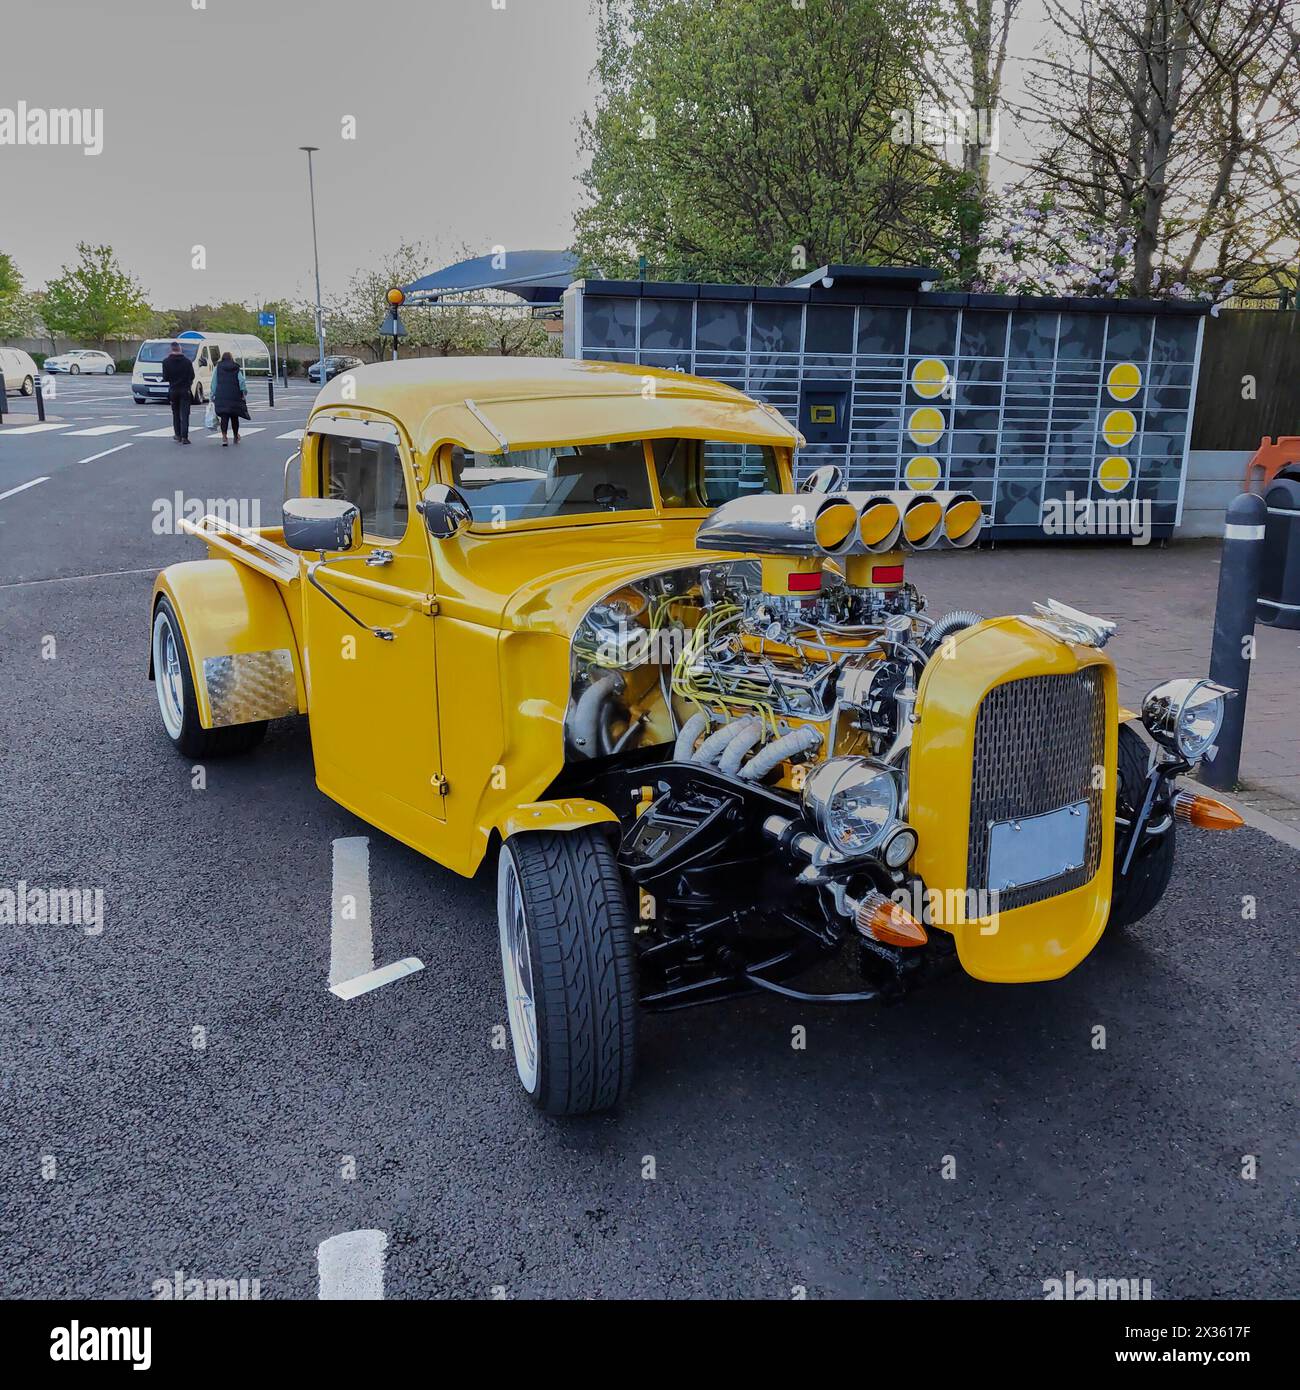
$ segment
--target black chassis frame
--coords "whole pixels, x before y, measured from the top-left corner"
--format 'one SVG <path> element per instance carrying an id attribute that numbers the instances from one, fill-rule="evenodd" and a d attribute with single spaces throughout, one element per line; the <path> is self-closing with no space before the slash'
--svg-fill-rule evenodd
<path id="1" fill-rule="evenodd" d="M 616 856 L 633 900 L 658 928 L 654 940 L 637 940 L 642 1006 L 659 1011 L 687 1007 L 765 990 L 812 1002 L 863 1002 L 899 996 L 917 980 L 924 948 L 904 951 L 864 939 L 828 902 L 826 887 L 798 880 L 809 862 L 762 828 L 774 814 L 805 829 L 799 800 L 787 792 L 720 772 L 717 767 L 672 761 L 670 745 L 570 765 L 549 795 L 574 794 L 597 798 L 617 813 L 621 834 Z M 850 939 L 860 944 L 860 967 L 871 988 L 844 993 L 806 993 L 780 982 L 837 952 Z M 905 880 L 872 858 L 837 863 L 826 871 L 858 892 L 870 887 L 889 893 Z"/>
<path id="2" fill-rule="evenodd" d="M 549 794 L 590 796 L 610 807 L 619 818 L 618 863 L 636 903 L 650 903 L 659 939 L 637 944 L 642 1006 L 664 1012 L 765 990 L 816 1003 L 895 1002 L 923 982 L 956 966 L 954 941 L 946 932 L 933 931 L 926 947 L 902 949 L 864 938 L 827 901 L 827 888 L 799 880 L 808 863 L 789 848 L 790 835 L 775 839 L 762 828 L 774 814 L 802 829 L 803 809 L 792 794 L 720 772 L 712 766 L 672 761 L 670 744 L 568 765 Z M 1128 874 L 1169 830 L 1174 778 L 1190 770 L 1191 763 L 1157 752 L 1136 805 L 1118 798 L 1115 875 Z M 870 987 L 854 992 L 807 993 L 781 982 L 837 952 L 849 939 L 857 942 L 859 972 Z M 909 879 L 869 857 L 828 867 L 825 873 L 859 892 L 872 887 L 887 895 Z"/>

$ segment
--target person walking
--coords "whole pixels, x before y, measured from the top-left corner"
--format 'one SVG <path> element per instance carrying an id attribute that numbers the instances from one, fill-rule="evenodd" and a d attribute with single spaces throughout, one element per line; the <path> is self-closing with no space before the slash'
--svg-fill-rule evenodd
<path id="1" fill-rule="evenodd" d="M 240 419 L 250 419 L 247 401 L 247 386 L 245 373 L 234 360 L 230 352 L 226 351 L 222 355 L 213 373 L 210 393 L 214 409 L 219 421 L 222 438 L 222 447 L 228 447 L 228 430 L 233 429 L 234 444 L 240 443 L 239 424 Z"/>
<path id="2" fill-rule="evenodd" d="M 161 363 L 161 373 L 168 386 L 168 394 L 172 412 L 175 442 L 189 444 L 189 421 L 195 372 L 193 364 L 183 352 L 179 342 L 172 341 L 169 354 Z"/>

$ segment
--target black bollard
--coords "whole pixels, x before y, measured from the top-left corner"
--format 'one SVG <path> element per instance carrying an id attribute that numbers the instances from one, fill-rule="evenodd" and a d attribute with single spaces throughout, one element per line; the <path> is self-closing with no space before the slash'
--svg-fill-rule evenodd
<path id="1" fill-rule="evenodd" d="M 44 422 L 46 418 L 41 376 L 38 373 L 35 380 L 35 396 L 38 418 L 39 421 Z"/>
<path id="2" fill-rule="evenodd" d="M 274 408 L 275 404 L 274 381 L 274 375 L 268 377 L 268 404 L 270 408 Z"/>
<path id="3" fill-rule="evenodd" d="M 7 396 L 5 387 L 3 371 L 0 369 L 0 424 L 3 424 L 3 418 L 8 408 Z"/>
<path id="4" fill-rule="evenodd" d="M 1203 762 L 1198 771 L 1199 780 L 1216 789 L 1231 790 L 1237 785 L 1254 644 L 1253 637 L 1262 566 L 1267 508 L 1263 498 L 1255 493 L 1242 493 L 1232 500 L 1226 514 L 1210 665 L 1210 679 L 1237 691 L 1235 698 L 1228 699 L 1214 757 Z"/>

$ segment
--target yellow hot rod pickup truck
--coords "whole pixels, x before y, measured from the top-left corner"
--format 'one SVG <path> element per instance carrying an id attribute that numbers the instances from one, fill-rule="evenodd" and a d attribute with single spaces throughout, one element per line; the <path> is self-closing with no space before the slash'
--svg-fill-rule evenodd
<path id="1" fill-rule="evenodd" d="M 1230 810 L 1175 783 L 1213 746 L 1229 691 L 1203 680 L 1173 680 L 1153 688 L 1140 713 L 1150 746 L 1118 704 L 1115 667 L 1102 650 L 1114 625 L 1050 601 L 1021 616 L 931 615 L 904 571 L 908 552 L 974 543 L 984 517 L 969 493 L 849 490 L 833 466 L 792 487 L 798 433 L 774 410 L 722 384 L 671 372 L 569 360 L 436 359 L 361 367 L 330 382 L 318 396 L 299 452 L 286 463 L 282 527 L 252 530 L 209 518 L 192 525 L 209 557 L 165 568 L 152 593 L 150 671 L 167 736 L 188 759 L 249 750 L 277 716 L 307 714 L 318 788 L 366 821 L 463 876 L 494 854 L 505 1000 L 520 1083 L 537 1106 L 560 1115 L 613 1106 L 630 1086 L 638 1008 L 667 1010 L 764 990 L 807 1001 L 894 1000 L 949 965 L 980 981 L 1031 982 L 1062 977 L 1086 958 L 1106 927 L 1130 923 L 1154 908 L 1171 876 L 1177 823 L 1239 824 Z M 861 988 L 819 995 L 788 983 L 797 972 L 849 944 L 856 953 Z"/>

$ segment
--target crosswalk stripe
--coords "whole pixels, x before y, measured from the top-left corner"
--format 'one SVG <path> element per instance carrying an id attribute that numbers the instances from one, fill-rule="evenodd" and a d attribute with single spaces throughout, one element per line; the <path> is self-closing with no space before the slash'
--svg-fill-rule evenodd
<path id="1" fill-rule="evenodd" d="M 127 431 L 134 429 L 134 425 L 111 424 L 113 425 L 102 425 L 80 430 L 71 431 L 70 435 L 85 437 L 92 437 Z"/>
<path id="2" fill-rule="evenodd" d="M 43 476 L 17 486 L 6 491 L 0 494 L 0 500 L 4 500 L 39 484 L 49 480 L 47 476 Z"/>
<path id="3" fill-rule="evenodd" d="M 301 429 L 297 429 L 277 436 L 277 440 L 289 440 L 300 441 L 304 438 L 305 431 Z"/>
<path id="4" fill-rule="evenodd" d="M 156 438 L 173 437 L 174 432 L 171 426 L 141 433 L 134 436 L 137 438 Z"/>
<path id="5" fill-rule="evenodd" d="M 52 423 L 48 422 L 14 428 L 5 428 L 0 431 L 0 438 L 66 429 L 68 422 Z"/>

